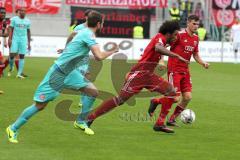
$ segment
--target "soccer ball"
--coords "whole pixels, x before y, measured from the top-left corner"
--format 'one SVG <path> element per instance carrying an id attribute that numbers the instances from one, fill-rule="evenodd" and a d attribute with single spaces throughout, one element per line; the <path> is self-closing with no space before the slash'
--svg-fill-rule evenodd
<path id="1" fill-rule="evenodd" d="M 196 116 L 195 118 L 195 114 L 192 110 L 188 109 L 185 109 L 180 115 L 180 117 L 181 121 L 185 124 L 192 124 L 195 120 Z"/>

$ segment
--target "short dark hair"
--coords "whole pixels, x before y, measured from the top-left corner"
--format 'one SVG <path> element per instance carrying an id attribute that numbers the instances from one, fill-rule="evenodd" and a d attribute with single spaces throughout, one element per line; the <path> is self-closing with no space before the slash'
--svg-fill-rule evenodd
<path id="1" fill-rule="evenodd" d="M 194 20 L 195 21 L 199 21 L 200 20 L 198 16 L 196 15 L 190 15 L 187 20 L 190 21 Z"/>
<path id="2" fill-rule="evenodd" d="M 169 21 L 165 21 L 161 26 L 159 29 L 159 33 L 166 34 L 168 33 L 173 34 L 176 30 L 180 30 L 180 26 L 178 21 L 174 20 L 167 20 Z"/>
<path id="3" fill-rule="evenodd" d="M 84 15 L 85 17 L 89 15 L 88 14 L 92 11 L 94 10 L 90 9 L 87 9 L 86 11 L 85 9 Z"/>
<path id="4" fill-rule="evenodd" d="M 98 22 L 102 23 L 103 19 L 103 17 L 100 12 L 92 10 L 88 15 L 88 19 L 87 23 L 88 27 L 96 27 Z"/>

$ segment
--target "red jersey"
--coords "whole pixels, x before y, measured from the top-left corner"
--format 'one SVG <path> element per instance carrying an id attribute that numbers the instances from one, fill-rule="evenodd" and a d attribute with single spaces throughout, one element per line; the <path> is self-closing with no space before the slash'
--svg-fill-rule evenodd
<path id="1" fill-rule="evenodd" d="M 198 52 L 198 49 L 199 39 L 197 35 L 190 36 L 187 32 L 186 30 L 183 30 L 179 32 L 177 36 L 177 40 L 171 44 L 171 46 L 170 50 L 175 53 L 190 61 L 192 54 L 194 54 Z M 171 72 L 189 72 L 189 69 L 188 64 L 181 61 L 177 58 L 169 57 L 168 62 L 168 71 Z"/>
<path id="2" fill-rule="evenodd" d="M 3 19 L 5 20 L 0 20 L 0 32 L 4 32 L 2 31 L 8 28 L 10 24 L 10 20 L 8 19 Z"/>
<path id="3" fill-rule="evenodd" d="M 158 65 L 159 61 L 160 60 L 162 55 L 158 52 L 155 51 L 155 45 L 158 43 L 164 47 L 166 46 L 166 38 L 160 33 L 159 33 L 153 37 L 150 42 L 145 49 L 143 54 L 141 58 L 136 65 L 133 66 L 131 70 L 132 72 L 137 71 L 147 71 L 154 72 L 156 66 Z"/>

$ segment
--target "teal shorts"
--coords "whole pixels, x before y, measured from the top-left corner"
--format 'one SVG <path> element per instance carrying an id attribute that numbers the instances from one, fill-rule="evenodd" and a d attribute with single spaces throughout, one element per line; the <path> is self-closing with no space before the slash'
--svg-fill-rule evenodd
<path id="1" fill-rule="evenodd" d="M 28 53 L 28 51 L 27 47 L 28 43 L 27 40 L 12 40 L 11 48 L 10 49 L 10 53 L 24 54 L 24 55 Z"/>
<path id="2" fill-rule="evenodd" d="M 49 70 L 35 92 L 34 97 L 34 101 L 39 102 L 46 102 L 54 100 L 61 92 L 64 89 L 78 90 L 81 88 L 88 86 L 90 82 L 86 79 L 85 78 L 83 74 L 82 74 L 77 70 L 76 69 L 71 72 L 67 75 L 61 71 L 61 70 L 55 63 Z"/>

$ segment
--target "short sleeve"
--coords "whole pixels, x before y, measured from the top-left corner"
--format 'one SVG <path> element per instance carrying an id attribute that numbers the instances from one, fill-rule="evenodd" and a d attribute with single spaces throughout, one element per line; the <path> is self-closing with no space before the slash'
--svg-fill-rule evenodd
<path id="1" fill-rule="evenodd" d="M 10 26 L 13 27 L 15 26 L 15 18 L 11 18 L 10 22 Z"/>
<path id="2" fill-rule="evenodd" d="M 166 42 L 165 38 L 159 35 L 157 35 L 154 39 L 155 44 L 153 45 L 159 44 L 164 47 L 165 47 L 166 43 Z"/>
<path id="3" fill-rule="evenodd" d="M 199 47 L 198 49 L 199 43 L 199 39 L 196 39 L 198 40 L 193 42 L 196 43 L 196 46 L 194 50 L 194 53 L 198 53 L 199 51 Z"/>
<path id="4" fill-rule="evenodd" d="M 97 44 L 95 35 L 92 33 L 87 34 L 85 37 L 84 35 L 83 41 L 88 45 L 86 46 L 90 47 L 94 45 Z"/>

